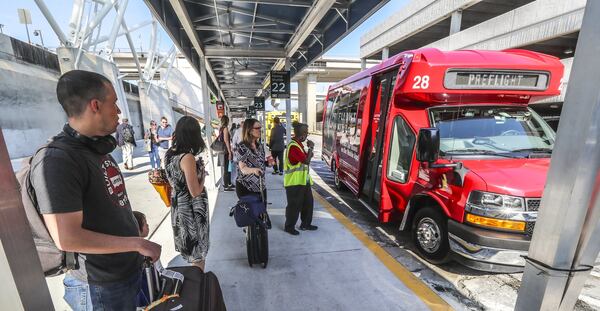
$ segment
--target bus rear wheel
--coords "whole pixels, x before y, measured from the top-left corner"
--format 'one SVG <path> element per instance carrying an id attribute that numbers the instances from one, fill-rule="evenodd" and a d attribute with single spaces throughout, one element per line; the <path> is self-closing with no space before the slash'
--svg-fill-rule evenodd
<path id="1" fill-rule="evenodd" d="M 421 256 L 431 263 L 440 264 L 448 261 L 450 248 L 449 244 L 447 226 L 447 218 L 436 209 L 431 207 L 426 207 L 421 209 L 417 212 L 413 221 L 412 234 L 413 242 Z"/>

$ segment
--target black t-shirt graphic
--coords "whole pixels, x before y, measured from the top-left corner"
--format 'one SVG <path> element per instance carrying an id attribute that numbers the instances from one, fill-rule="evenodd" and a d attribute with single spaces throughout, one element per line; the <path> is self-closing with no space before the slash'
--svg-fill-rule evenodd
<path id="1" fill-rule="evenodd" d="M 95 153 L 76 139 L 69 136 L 60 135 L 54 138 L 63 140 L 70 148 L 66 150 L 51 148 L 44 149 L 35 156 L 31 165 L 31 181 L 34 188 L 41 214 L 64 213 L 78 211 L 83 211 L 83 217 L 82 228 L 96 232 L 119 236 L 139 236 L 137 224 L 133 215 L 125 187 L 124 180 L 116 162 L 110 155 L 100 155 Z M 91 283 L 112 282 L 129 278 L 140 271 L 143 258 L 139 253 L 135 252 L 110 254 L 78 254 L 80 269 L 71 273 L 76 277 Z"/>

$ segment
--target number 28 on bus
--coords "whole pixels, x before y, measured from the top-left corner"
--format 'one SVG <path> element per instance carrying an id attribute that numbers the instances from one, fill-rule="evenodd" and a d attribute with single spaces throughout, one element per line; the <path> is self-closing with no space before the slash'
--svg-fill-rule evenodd
<path id="1" fill-rule="evenodd" d="M 532 100 L 558 95 L 564 66 L 556 57 L 524 50 L 482 51 L 471 50 L 444 52 L 434 49 L 421 49 L 398 54 L 367 70 L 352 76 L 330 87 L 323 110 L 323 157 L 334 173 L 336 187 L 348 189 L 383 222 L 398 221 L 402 230 L 410 231 L 414 245 L 421 256 L 433 263 L 440 263 L 452 258 L 476 269 L 498 271 L 520 271 L 524 265 L 522 255 L 527 253 L 539 208 L 555 138 L 554 130 L 528 105 Z"/>

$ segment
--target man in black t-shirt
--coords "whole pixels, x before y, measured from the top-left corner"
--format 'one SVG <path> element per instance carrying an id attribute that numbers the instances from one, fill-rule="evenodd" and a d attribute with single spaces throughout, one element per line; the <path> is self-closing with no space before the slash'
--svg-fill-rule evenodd
<path id="1" fill-rule="evenodd" d="M 105 309 L 110 310 L 135 310 L 136 296 L 140 288 L 141 266 L 144 255 L 155 261 L 160 257 L 161 246 L 139 237 L 138 227 L 132 211 L 122 175 L 117 164 L 109 153 L 116 147 L 116 140 L 110 135 L 116 131 L 120 111 L 116 104 L 117 97 L 111 82 L 103 76 L 92 72 L 73 70 L 61 76 L 57 85 L 57 97 L 68 117 L 68 122 L 61 133 L 52 139 L 60 141 L 59 148 L 46 148 L 37 153 L 31 163 L 31 179 L 40 212 L 55 243 L 61 250 L 78 253 L 79 270 L 69 271 L 65 277 L 65 299 L 73 310 Z"/>

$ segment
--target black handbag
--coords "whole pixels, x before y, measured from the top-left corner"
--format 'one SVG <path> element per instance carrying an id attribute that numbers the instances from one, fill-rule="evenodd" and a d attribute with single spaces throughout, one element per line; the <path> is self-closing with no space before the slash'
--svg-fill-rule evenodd
<path id="1" fill-rule="evenodd" d="M 220 131 L 219 135 L 215 141 L 213 141 L 210 147 L 213 151 L 219 153 L 224 153 L 226 150 L 226 146 L 223 137 L 223 131 Z"/>

